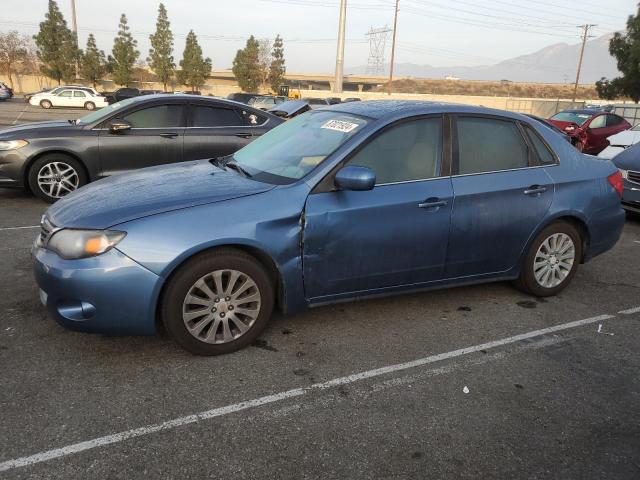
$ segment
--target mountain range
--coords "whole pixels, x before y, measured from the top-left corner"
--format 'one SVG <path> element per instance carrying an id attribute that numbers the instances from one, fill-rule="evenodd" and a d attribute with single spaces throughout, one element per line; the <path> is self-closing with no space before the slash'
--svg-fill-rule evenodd
<path id="1" fill-rule="evenodd" d="M 397 63 L 394 68 L 394 77 L 441 78 L 452 76 L 467 80 L 508 80 L 520 82 L 572 83 L 575 79 L 581 44 L 556 43 L 533 53 L 505 60 L 493 65 L 440 67 L 410 63 Z M 612 78 L 619 75 L 615 60 L 608 52 L 609 41 L 614 34 L 610 33 L 590 40 L 586 43 L 580 82 L 584 84 L 592 84 L 602 77 Z M 344 69 L 347 74 L 366 74 L 365 66 Z"/>

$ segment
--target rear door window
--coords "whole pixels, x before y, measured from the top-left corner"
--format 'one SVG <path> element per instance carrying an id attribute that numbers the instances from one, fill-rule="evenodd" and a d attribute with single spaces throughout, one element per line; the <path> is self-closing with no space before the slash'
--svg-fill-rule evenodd
<path id="1" fill-rule="evenodd" d="M 592 120 L 589 125 L 589 128 L 594 129 L 601 128 L 606 126 L 606 115 L 600 115 Z"/>
<path id="2" fill-rule="evenodd" d="M 511 121 L 498 119 L 478 117 L 457 117 L 458 157 L 458 175 L 508 170 L 529 167 L 528 155 L 528 148 L 517 125 Z"/>
<path id="3" fill-rule="evenodd" d="M 86 94 L 82 91 L 74 91 L 73 94 L 74 97 L 79 98 L 85 98 L 86 96 Z"/>
<path id="4" fill-rule="evenodd" d="M 192 105 L 192 118 L 191 123 L 192 127 L 218 127 L 239 126 L 243 126 L 245 123 L 238 111 L 232 108 L 211 107 L 200 105 Z"/>

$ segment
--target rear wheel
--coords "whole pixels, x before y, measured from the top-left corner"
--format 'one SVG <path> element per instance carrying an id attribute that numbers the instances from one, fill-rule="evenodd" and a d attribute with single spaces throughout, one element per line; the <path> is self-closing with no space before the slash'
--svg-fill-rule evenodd
<path id="1" fill-rule="evenodd" d="M 30 190 L 38 197 L 49 203 L 53 203 L 64 196 L 87 183 L 88 179 L 83 167 L 78 161 L 68 156 L 61 154 L 48 154 L 35 161 L 29 170 L 28 181 Z"/>
<path id="2" fill-rule="evenodd" d="M 52 105 L 51 101 L 47 100 L 43 100 L 40 102 L 40 106 L 45 109 L 49 109 L 53 106 Z"/>
<path id="3" fill-rule="evenodd" d="M 273 309 L 274 299 L 274 290 L 268 274 L 262 265 L 254 258 L 239 250 L 226 248 L 202 254 L 186 262 L 171 278 L 162 299 L 160 315 L 166 329 L 170 335 L 177 343 L 190 352 L 199 355 L 215 355 L 233 352 L 252 343 L 264 329 Z"/>
<path id="4" fill-rule="evenodd" d="M 582 257 L 582 238 L 574 226 L 566 222 L 556 222 L 543 230 L 532 243 L 523 263 L 519 279 L 516 282 L 516 286 L 527 293 L 540 297 L 552 296 L 557 294 L 569 284 L 575 273 Z"/>
<path id="5" fill-rule="evenodd" d="M 85 109 L 90 111 L 95 110 L 96 107 L 94 102 L 86 102 L 84 106 Z"/>

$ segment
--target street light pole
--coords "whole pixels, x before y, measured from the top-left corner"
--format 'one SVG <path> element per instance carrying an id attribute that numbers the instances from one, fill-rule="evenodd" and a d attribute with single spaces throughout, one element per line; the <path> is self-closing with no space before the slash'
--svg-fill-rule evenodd
<path id="1" fill-rule="evenodd" d="M 396 41 L 397 25 L 398 14 L 399 0 L 396 0 L 395 5 L 394 23 L 393 28 L 392 46 L 391 50 L 390 67 L 389 74 L 388 91 L 388 95 L 391 95 L 392 91 L 392 86 L 394 66 Z"/>
<path id="2" fill-rule="evenodd" d="M 347 0 L 341 0 L 338 36 L 335 73 L 334 88 L 334 93 L 342 93 L 343 87 L 343 73 L 344 61 L 345 39 L 346 12 Z"/>
<path id="3" fill-rule="evenodd" d="M 76 49 L 79 48 L 78 36 L 77 29 L 77 22 L 76 13 L 75 0 L 71 0 L 71 11 L 72 27 L 72 31 L 74 35 L 75 39 L 75 43 Z M 79 65 L 76 59 L 75 69 L 76 79 L 80 78 L 79 77 Z"/>

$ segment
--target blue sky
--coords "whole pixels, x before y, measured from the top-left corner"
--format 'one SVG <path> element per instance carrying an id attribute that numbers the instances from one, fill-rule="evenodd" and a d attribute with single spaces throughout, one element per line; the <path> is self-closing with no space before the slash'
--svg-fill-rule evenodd
<path id="1" fill-rule="evenodd" d="M 531 0 L 524 2 L 509 0 L 400 0 L 397 61 L 440 66 L 488 64 L 530 52 L 558 42 L 579 43 L 578 25 L 585 23 L 599 24 L 593 31 L 598 35 L 624 28 L 627 16 L 637 10 L 635 2 L 627 0 L 610 0 L 605 3 L 594 0 Z M 181 57 L 186 34 L 192 28 L 197 35 L 206 55 L 213 59 L 214 68 L 229 68 L 237 49 L 242 47 L 250 33 L 262 38 L 274 38 L 279 32 L 284 38 L 288 70 L 299 72 L 331 72 L 334 67 L 339 6 L 338 0 L 165 0 L 175 37 L 176 59 Z M 84 47 L 88 33 L 93 32 L 100 48 L 108 53 L 111 49 L 120 14 L 125 12 L 144 59 L 149 49 L 148 34 L 154 30 L 158 3 L 154 0 L 76 0 L 80 44 Z M 348 0 L 346 66 L 366 65 L 369 49 L 365 34 L 371 27 L 392 26 L 394 0 Z M 47 0 L 5 0 L 0 13 L 0 30 L 17 29 L 22 32 L 32 34 L 36 32 L 38 23 L 43 20 L 47 5 Z M 58 4 L 70 25 L 70 0 L 59 0 Z"/>

